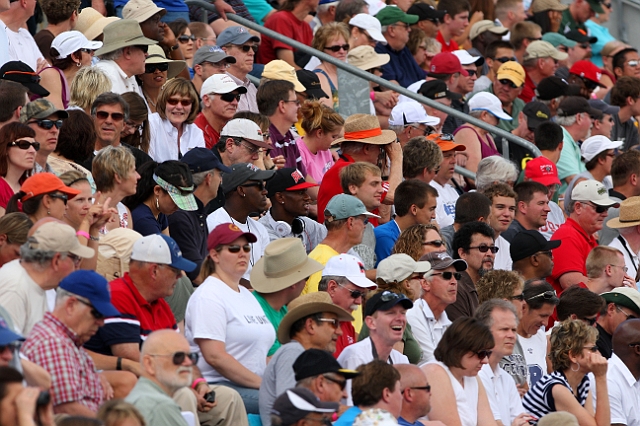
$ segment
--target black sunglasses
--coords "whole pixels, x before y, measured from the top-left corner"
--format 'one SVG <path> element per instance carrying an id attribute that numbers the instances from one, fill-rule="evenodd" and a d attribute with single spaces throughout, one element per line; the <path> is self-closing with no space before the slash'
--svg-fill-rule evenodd
<path id="1" fill-rule="evenodd" d="M 96 116 L 98 119 L 105 120 L 109 118 L 109 115 L 115 121 L 120 121 L 124 119 L 124 115 L 123 113 L 113 112 L 115 113 L 110 113 L 106 111 L 96 111 Z"/>
<path id="2" fill-rule="evenodd" d="M 18 343 L 10 343 L 5 345 L 0 345 L 0 353 L 2 353 L 8 349 L 9 350 L 13 353 L 16 349 L 20 348 L 20 344 Z"/>
<path id="3" fill-rule="evenodd" d="M 221 94 L 219 95 L 220 99 L 226 102 L 232 102 L 235 100 L 239 102 L 241 96 L 242 95 L 231 92 L 232 93 Z"/>
<path id="4" fill-rule="evenodd" d="M 517 58 L 513 57 L 505 57 L 507 56 L 503 57 L 495 58 L 495 60 L 503 64 L 507 62 L 512 61 L 516 62 L 517 60 Z"/>
<path id="5" fill-rule="evenodd" d="M 329 50 L 336 53 L 340 51 L 341 49 L 345 51 L 348 51 L 350 47 L 349 43 L 341 45 L 328 46 L 323 49 L 328 50 Z"/>
<path id="6" fill-rule="evenodd" d="M 607 206 L 603 206 L 597 205 L 593 203 L 589 202 L 585 203 L 587 204 L 594 208 L 594 209 L 596 213 L 601 214 L 608 211 L 609 207 Z"/>
<path id="7" fill-rule="evenodd" d="M 427 386 L 421 386 L 409 387 L 409 389 L 421 390 L 425 390 L 427 392 L 431 392 L 431 386 L 429 385 L 425 385 Z M 404 389 L 403 392 L 404 394 Z"/>
<path id="8" fill-rule="evenodd" d="M 474 353 L 478 356 L 479 359 L 482 360 L 485 358 L 489 358 L 492 354 L 493 351 L 491 350 L 481 350 Z"/>
<path id="9" fill-rule="evenodd" d="M 466 70 L 466 71 L 468 74 L 468 76 L 473 76 L 477 74 L 477 70 Z"/>
<path id="10" fill-rule="evenodd" d="M 28 150 L 32 145 L 36 152 L 40 149 L 40 143 L 38 142 L 32 142 L 25 140 L 19 140 L 11 142 L 7 145 L 10 147 L 19 147 L 17 148 L 24 150 Z"/>
<path id="11" fill-rule="evenodd" d="M 491 253 L 495 254 L 499 251 L 499 247 L 482 244 L 483 245 L 469 247 L 469 249 L 477 249 L 482 253 L 486 253 L 491 250 Z"/>
<path id="12" fill-rule="evenodd" d="M 346 380 L 339 380 L 331 377 L 325 374 L 326 375 L 323 375 L 324 378 L 332 382 L 337 384 L 340 388 L 342 390 L 344 390 L 346 386 Z"/>
<path id="13" fill-rule="evenodd" d="M 40 127 L 47 130 L 51 129 L 54 125 L 57 129 L 60 129 L 63 123 L 63 120 L 54 120 L 56 121 L 45 119 L 41 119 L 43 120 L 35 120 L 28 123 L 29 124 L 35 123 L 36 124 Z"/>
<path id="14" fill-rule="evenodd" d="M 345 289 L 350 292 L 350 296 L 354 299 L 358 299 L 360 297 L 364 297 L 366 293 L 367 292 L 356 290 L 352 290 L 336 282 L 336 284 L 340 287 Z"/>
<path id="15" fill-rule="evenodd" d="M 546 250 L 548 251 L 541 251 L 537 253 L 538 255 L 540 254 L 548 256 L 549 258 L 553 258 L 553 255 L 551 250 Z"/>
<path id="16" fill-rule="evenodd" d="M 148 63 L 150 64 L 145 64 L 145 73 L 151 74 L 155 72 L 156 69 L 162 72 L 163 72 L 167 71 L 169 67 L 169 63 Z"/>
<path id="17" fill-rule="evenodd" d="M 598 318 L 597 315 L 596 317 L 590 318 L 581 318 L 581 320 L 585 321 L 588 325 L 593 326 L 596 322 Z"/>
<path id="18" fill-rule="evenodd" d="M 444 241 L 440 240 L 434 240 L 432 241 L 422 242 L 421 245 L 431 245 L 437 248 L 438 248 L 444 245 L 445 244 Z"/>
<path id="19" fill-rule="evenodd" d="M 132 46 L 136 48 L 137 48 L 143 52 L 143 53 L 147 53 L 148 51 L 148 45 L 135 45 L 137 46 Z"/>
<path id="20" fill-rule="evenodd" d="M 515 300 L 524 301 L 525 299 L 524 295 L 523 293 L 519 293 L 521 294 L 511 296 L 510 295 L 509 300 Z"/>
<path id="21" fill-rule="evenodd" d="M 189 358 L 194 366 L 198 362 L 199 354 L 197 353 L 176 352 L 172 354 L 150 354 L 150 356 L 172 357 L 172 363 L 177 366 L 183 364 L 186 358 Z"/>
<path id="22" fill-rule="evenodd" d="M 462 276 L 461 273 L 457 272 L 445 271 L 447 272 L 437 273 L 430 274 L 433 276 L 437 275 L 441 275 L 445 280 L 451 280 L 454 276 L 456 280 L 460 280 Z"/>
<path id="23" fill-rule="evenodd" d="M 106 317 L 103 315 L 90 303 L 80 299 L 75 299 L 79 302 L 91 308 L 90 312 L 93 317 L 98 320 L 103 319 Z"/>
<path id="24" fill-rule="evenodd" d="M 185 44 L 189 42 L 190 40 L 195 42 L 197 39 L 198 38 L 194 35 L 182 35 L 176 38 L 181 43 Z"/>
<path id="25" fill-rule="evenodd" d="M 249 253 L 251 250 L 251 246 L 250 244 L 246 244 L 242 246 L 238 245 L 228 245 L 227 248 L 230 253 L 235 253 L 233 254 L 239 253 L 241 249 L 246 253 Z"/>
<path id="26" fill-rule="evenodd" d="M 557 296 L 555 291 L 546 291 L 544 292 L 526 299 L 528 301 L 538 298 L 542 298 L 546 300 L 550 300 L 556 298 Z"/>
<path id="27" fill-rule="evenodd" d="M 515 89 L 519 87 L 515 83 L 508 79 L 500 79 L 502 80 L 498 80 L 500 84 L 509 86 L 510 88 Z"/>
<path id="28" fill-rule="evenodd" d="M 241 185 L 239 186 L 244 187 L 256 187 L 261 191 L 265 190 L 265 183 L 264 181 L 260 181 L 258 182 L 254 182 Z"/>
<path id="29" fill-rule="evenodd" d="M 55 194 L 48 194 L 50 198 L 58 199 L 62 200 L 64 203 L 66 205 L 68 201 L 68 196 L 65 194 L 61 194 L 57 193 Z"/>
<path id="30" fill-rule="evenodd" d="M 247 53 L 250 51 L 248 50 L 253 50 L 255 54 L 256 53 L 258 49 L 258 46 L 256 45 L 243 45 L 237 47 L 245 53 Z"/>

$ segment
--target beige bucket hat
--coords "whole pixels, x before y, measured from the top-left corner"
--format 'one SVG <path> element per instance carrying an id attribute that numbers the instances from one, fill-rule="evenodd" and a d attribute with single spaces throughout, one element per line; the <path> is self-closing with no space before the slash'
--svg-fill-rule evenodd
<path id="1" fill-rule="evenodd" d="M 102 34 L 105 27 L 111 23 L 121 19 L 117 17 L 105 17 L 96 10 L 90 7 L 83 8 L 78 16 L 78 18 L 76 25 L 74 29 L 81 32 L 89 40 L 93 40 Z"/>
<path id="2" fill-rule="evenodd" d="M 111 23 L 104 28 L 104 36 L 103 47 L 94 53 L 98 56 L 112 52 L 125 47 L 140 45 L 146 45 L 148 46 L 157 44 L 157 41 L 147 38 L 143 34 L 138 22 L 131 19 L 123 19 Z"/>
<path id="3" fill-rule="evenodd" d="M 634 196 L 626 199 L 620 203 L 619 212 L 619 217 L 611 219 L 607 223 L 608 227 L 618 229 L 640 225 L 640 196 Z"/>

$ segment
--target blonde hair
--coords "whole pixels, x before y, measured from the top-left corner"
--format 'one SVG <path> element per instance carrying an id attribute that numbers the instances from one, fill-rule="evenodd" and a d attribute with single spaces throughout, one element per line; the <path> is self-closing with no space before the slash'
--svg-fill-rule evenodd
<path id="1" fill-rule="evenodd" d="M 347 43 L 349 39 L 349 28 L 347 24 L 340 22 L 331 22 L 321 26 L 317 31 L 313 38 L 312 45 L 313 48 L 322 51 L 324 50 L 328 42 L 333 39 L 341 35 Z"/>
<path id="2" fill-rule="evenodd" d="M 130 171 L 131 167 L 135 167 L 135 158 L 131 152 L 123 146 L 114 147 L 109 145 L 98 152 L 92 163 L 92 172 L 97 191 L 108 191 L 114 188 L 116 175 L 122 179 L 126 179 Z"/>
<path id="3" fill-rule="evenodd" d="M 105 426 L 117 426 L 126 419 L 132 418 L 137 419 L 141 426 L 145 426 L 146 424 L 144 418 L 134 405 L 131 404 L 120 399 L 113 399 L 115 400 L 106 401 L 100 408 L 97 414 L 97 418 L 103 422 L 104 422 Z"/>
<path id="4" fill-rule="evenodd" d="M 178 95 L 185 97 L 189 97 L 192 102 L 190 113 L 185 122 L 185 124 L 192 124 L 199 112 L 199 97 L 192 83 L 184 78 L 179 77 L 173 79 L 166 83 L 159 95 L 157 103 L 157 112 L 162 119 L 166 119 L 166 105 L 168 100 L 171 96 Z"/>
<path id="5" fill-rule="evenodd" d="M 524 278 L 518 273 L 513 271 L 501 270 L 491 270 L 484 275 L 476 284 L 479 302 L 482 303 L 493 298 L 504 299 L 509 299 L 513 294 L 515 289 L 523 290 L 524 286 Z"/>
<path id="6" fill-rule="evenodd" d="M 568 356 L 572 355 L 577 356 L 581 354 L 585 345 L 591 342 L 595 343 L 598 337 L 598 331 L 595 327 L 588 325 L 582 320 L 575 320 L 567 319 L 552 329 L 550 340 L 550 351 L 548 356 L 551 362 L 554 371 L 563 371 L 569 369 L 572 363 Z"/>
<path id="7" fill-rule="evenodd" d="M 310 134 L 314 131 L 320 129 L 325 133 L 333 131 L 339 127 L 344 127 L 344 118 L 334 110 L 316 100 L 312 101 L 306 101 L 302 106 L 300 110 L 302 117 L 301 126 L 306 133 Z"/>
<path id="8" fill-rule="evenodd" d="M 586 265 L 587 277 L 592 278 L 597 278 L 601 276 L 605 268 L 610 264 L 614 264 L 619 257 L 622 256 L 622 252 L 615 248 L 607 246 L 595 246 L 590 252 L 586 260 Z"/>
<path id="9" fill-rule="evenodd" d="M 109 79 L 103 71 L 96 67 L 83 67 L 77 72 L 72 81 L 70 87 L 70 101 L 69 106 L 75 106 L 89 112 L 94 101 L 100 94 L 111 91 L 112 85 Z"/>
<path id="10" fill-rule="evenodd" d="M 426 234 L 430 230 L 434 230 L 440 235 L 441 240 L 442 237 L 438 228 L 432 224 L 417 224 L 411 226 L 403 231 L 398 238 L 390 254 L 400 253 L 404 253 L 412 257 L 416 261 L 418 261 L 422 255 L 422 243 Z"/>

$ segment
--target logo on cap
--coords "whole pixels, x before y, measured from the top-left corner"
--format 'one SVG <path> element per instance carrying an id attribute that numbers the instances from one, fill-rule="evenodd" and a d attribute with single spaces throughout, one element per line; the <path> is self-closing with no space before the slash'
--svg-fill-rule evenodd
<path id="1" fill-rule="evenodd" d="M 211 53 L 216 52 L 216 53 L 220 53 L 220 52 L 224 53 L 224 52 L 220 47 L 216 46 L 210 46 L 208 51 Z"/>
<path id="2" fill-rule="evenodd" d="M 536 117 L 544 119 L 548 119 L 549 118 L 548 115 L 541 111 L 537 111 L 536 113 Z"/>
<path id="3" fill-rule="evenodd" d="M 232 223 L 230 224 L 229 225 L 229 229 L 232 231 L 236 232 L 241 231 L 240 228 L 236 225 Z"/>
<path id="4" fill-rule="evenodd" d="M 244 27 L 240 27 L 240 25 L 237 30 L 237 33 L 240 34 L 247 32 L 247 31 Z"/>
<path id="5" fill-rule="evenodd" d="M 361 273 L 364 274 L 365 274 L 365 268 L 363 264 L 364 263 L 358 262 L 358 265 Z"/>
<path id="6" fill-rule="evenodd" d="M 259 172 L 261 170 L 258 167 L 251 163 L 247 163 L 246 168 L 250 169 L 255 172 Z"/>
<path id="7" fill-rule="evenodd" d="M 540 169 L 541 173 L 552 173 L 553 169 L 551 166 L 552 165 L 540 165 Z"/>
<path id="8" fill-rule="evenodd" d="M 437 258 L 441 260 L 445 260 L 449 258 L 450 256 L 445 252 L 441 252 L 436 255 Z"/>
<path id="9" fill-rule="evenodd" d="M 607 192 L 605 187 L 603 186 L 602 186 L 598 188 L 597 193 L 600 195 L 602 195 L 606 193 Z"/>
<path id="10" fill-rule="evenodd" d="M 295 171 L 291 173 L 291 176 L 294 180 L 296 184 L 301 180 L 304 180 L 304 178 L 300 171 L 296 170 Z"/>

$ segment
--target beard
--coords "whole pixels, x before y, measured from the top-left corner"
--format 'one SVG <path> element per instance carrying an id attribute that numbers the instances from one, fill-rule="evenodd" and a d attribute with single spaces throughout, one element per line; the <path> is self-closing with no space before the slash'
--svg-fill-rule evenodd
<path id="1" fill-rule="evenodd" d="M 191 366 L 180 366 L 176 371 L 172 372 L 163 370 L 162 368 L 158 368 L 156 374 L 156 378 L 159 382 L 170 390 L 171 394 L 175 393 L 179 389 L 188 386 L 192 383 L 192 379 L 193 375 Z M 180 375 L 185 371 L 189 373 L 188 377 L 184 378 Z"/>

